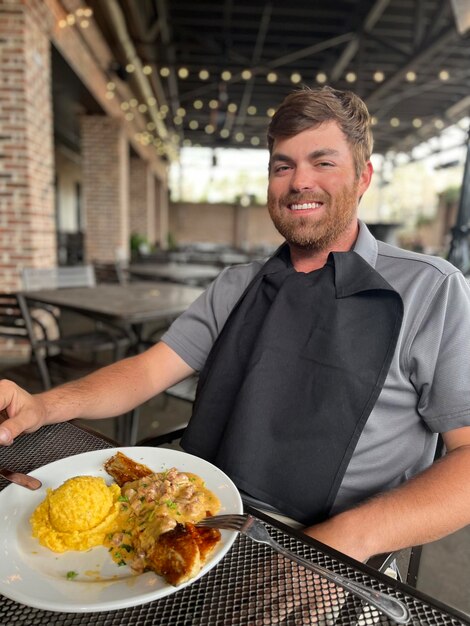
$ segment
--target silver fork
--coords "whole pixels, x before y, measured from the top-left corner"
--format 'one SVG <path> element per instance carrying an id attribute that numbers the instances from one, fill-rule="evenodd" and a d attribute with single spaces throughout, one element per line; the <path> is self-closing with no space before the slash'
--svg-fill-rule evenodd
<path id="1" fill-rule="evenodd" d="M 333 572 L 319 565 L 305 559 L 286 549 L 273 539 L 261 521 L 250 515 L 231 514 L 208 517 L 197 523 L 197 526 L 224 529 L 237 531 L 257 542 L 266 544 L 283 556 L 316 573 L 359 597 L 385 614 L 399 624 L 405 624 L 409 622 L 410 616 L 408 609 L 401 601 L 385 594 L 367 587 Z"/>

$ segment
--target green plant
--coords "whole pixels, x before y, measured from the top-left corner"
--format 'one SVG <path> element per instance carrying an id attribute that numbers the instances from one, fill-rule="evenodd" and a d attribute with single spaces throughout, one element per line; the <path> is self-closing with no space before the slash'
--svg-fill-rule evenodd
<path id="1" fill-rule="evenodd" d="M 423 216 L 425 215 L 421 215 L 417 217 L 416 222 L 416 227 L 418 228 L 422 226 L 427 226 L 431 224 L 435 221 L 435 217 Z"/>
<path id="2" fill-rule="evenodd" d="M 459 200 L 461 191 L 459 186 L 452 186 L 447 188 L 443 191 L 441 195 L 442 199 L 445 203 L 449 205 L 456 204 Z"/>
<path id="3" fill-rule="evenodd" d="M 170 250 L 175 250 L 177 247 L 177 242 L 175 237 L 173 233 L 172 232 L 168 232 L 167 238 L 168 248 Z"/>
<path id="4" fill-rule="evenodd" d="M 130 239 L 130 243 L 131 251 L 136 252 L 140 250 L 142 245 L 147 246 L 149 245 L 147 237 L 138 233 L 133 233 L 131 234 Z"/>

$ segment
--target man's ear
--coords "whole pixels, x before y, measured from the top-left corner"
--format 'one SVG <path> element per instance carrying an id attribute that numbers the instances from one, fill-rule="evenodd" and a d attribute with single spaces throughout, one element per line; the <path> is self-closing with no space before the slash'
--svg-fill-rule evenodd
<path id="1" fill-rule="evenodd" d="M 359 177 L 359 183 L 358 188 L 359 194 L 359 198 L 363 197 L 362 196 L 368 188 L 371 182 L 372 176 L 374 171 L 371 161 L 368 161 L 365 165 Z"/>

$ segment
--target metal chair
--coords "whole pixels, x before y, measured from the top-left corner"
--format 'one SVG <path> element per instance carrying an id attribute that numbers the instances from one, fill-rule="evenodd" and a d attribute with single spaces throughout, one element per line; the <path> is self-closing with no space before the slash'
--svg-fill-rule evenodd
<path id="1" fill-rule="evenodd" d="M 130 343 L 126 329 L 99 321 L 93 321 L 93 328 L 70 334 L 66 334 L 64 328 L 65 324 L 60 323 L 61 315 L 58 308 L 34 303 L 30 311 L 33 318 L 37 317 L 37 307 L 48 311 L 53 315 L 60 330 L 60 338 L 63 350 L 73 349 L 82 353 L 88 352 L 95 356 L 100 352 L 112 351 L 114 361 L 124 357 Z M 63 289 L 75 287 L 95 287 L 97 282 L 93 265 L 83 265 L 71 267 L 35 268 L 24 268 L 22 272 L 23 286 L 26 291 L 34 291 L 42 289 Z M 69 326 L 74 326 L 77 318 L 90 322 L 89 318 L 79 313 L 68 313 L 67 317 L 71 319 Z M 51 347 L 54 340 L 59 339 L 58 335 L 51 336 L 45 327 L 47 339 Z"/>
<path id="2" fill-rule="evenodd" d="M 43 289 L 78 287 L 94 287 L 96 284 L 96 279 L 94 269 L 92 265 L 82 265 L 78 266 L 71 266 L 44 268 L 23 268 L 22 273 L 23 288 L 28 291 Z"/>
<path id="3" fill-rule="evenodd" d="M 71 344 L 69 339 L 49 339 L 45 327 L 36 319 L 32 317 L 25 299 L 21 294 L 0 293 L 0 336 L 30 346 L 30 358 L 28 362 L 10 367 L 4 371 L 5 376 L 15 381 L 29 391 L 34 392 L 50 389 L 53 384 L 58 384 L 84 375 L 93 371 L 96 367 L 63 353 L 62 348 Z"/>
<path id="4" fill-rule="evenodd" d="M 42 389 L 48 389 L 54 384 L 59 384 L 85 375 L 97 369 L 98 365 L 88 359 L 80 358 L 93 352 L 96 348 L 96 343 L 99 339 L 103 342 L 98 346 L 113 352 L 113 358 L 119 357 L 128 346 L 128 339 L 119 337 L 115 338 L 100 332 L 78 334 L 73 334 L 66 336 L 51 337 L 47 327 L 38 318 L 36 305 L 31 311 L 25 298 L 22 294 L 8 294 L 0 293 L 0 336 L 18 341 L 29 346 L 31 351 L 29 363 L 9 368 L 6 376 L 12 378 L 18 383 L 27 388 L 34 384 L 30 379 L 31 374 L 38 373 Z"/>
<path id="5" fill-rule="evenodd" d="M 37 330 L 44 334 L 44 327 L 33 320 L 29 314 L 24 299 L 18 297 L 14 294 L 10 294 L 0 293 L 0 337 L 19 342 L 23 344 L 29 344 L 31 348 L 31 362 L 35 363 L 43 388 L 48 389 L 51 385 L 50 375 L 45 360 L 45 354 L 40 351 L 36 341 L 38 334 Z M 23 366 L 23 370 L 27 369 Z"/>
<path id="6" fill-rule="evenodd" d="M 129 281 L 129 276 L 124 264 L 120 262 L 108 263 L 93 261 L 93 267 L 97 282 L 100 283 L 127 284 Z"/>

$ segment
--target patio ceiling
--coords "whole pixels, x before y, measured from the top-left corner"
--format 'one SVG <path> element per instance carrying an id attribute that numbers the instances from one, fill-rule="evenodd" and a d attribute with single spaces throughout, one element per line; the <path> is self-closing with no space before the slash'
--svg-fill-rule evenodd
<path id="1" fill-rule="evenodd" d="M 156 98 L 157 117 L 171 134 L 179 136 L 181 146 L 187 144 L 216 147 L 265 147 L 265 136 L 270 110 L 276 107 L 287 93 L 302 85 L 317 86 L 326 83 L 336 88 L 354 90 L 365 100 L 374 119 L 375 151 L 406 151 L 470 113 L 470 36 L 464 22 L 465 11 L 457 14 L 458 0 L 453 3 L 446 0 L 292 0 L 285 2 L 262 0 L 106 0 L 89 0 L 93 16 L 116 59 L 109 73 L 127 82 L 139 103 L 148 102 L 149 96 Z M 462 4 L 469 12 L 470 2 L 463 0 Z"/>

